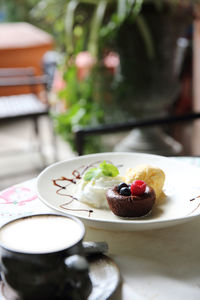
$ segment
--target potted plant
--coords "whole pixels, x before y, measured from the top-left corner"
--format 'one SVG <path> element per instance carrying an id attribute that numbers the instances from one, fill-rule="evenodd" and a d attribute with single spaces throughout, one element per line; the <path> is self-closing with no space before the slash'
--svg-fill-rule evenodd
<path id="1" fill-rule="evenodd" d="M 59 97 L 65 102 L 66 111 L 58 113 L 55 117 L 55 123 L 58 132 L 73 145 L 73 131 L 79 126 L 93 126 L 99 123 L 122 121 L 132 118 L 139 118 L 147 116 L 154 116 L 167 113 L 168 109 L 176 99 L 180 86 L 178 75 L 173 64 L 176 52 L 177 38 L 184 35 L 193 18 L 193 8 L 198 1 L 187 0 L 183 1 L 175 0 L 162 1 L 152 0 L 99 0 L 67 0 L 65 4 L 65 14 L 64 23 L 66 56 L 63 65 L 63 77 L 66 84 L 65 88 L 59 93 Z M 88 151 L 99 151 L 90 141 Z M 114 65 L 107 63 L 111 57 L 110 61 L 115 61 Z M 85 70 L 85 76 L 80 77 L 81 71 L 83 75 Z M 82 63 L 79 59 L 82 55 Z"/>

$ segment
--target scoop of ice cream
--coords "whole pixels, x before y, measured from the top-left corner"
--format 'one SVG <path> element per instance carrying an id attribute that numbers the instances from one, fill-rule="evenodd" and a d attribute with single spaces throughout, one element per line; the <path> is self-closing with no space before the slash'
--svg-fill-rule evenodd
<path id="1" fill-rule="evenodd" d="M 122 180 L 123 179 L 119 176 L 115 177 L 104 176 L 97 179 L 93 179 L 88 182 L 83 180 L 82 179 L 78 185 L 77 194 L 76 192 L 76 197 L 79 201 L 84 202 L 90 205 L 91 206 L 98 208 L 109 208 L 108 203 L 106 199 L 106 193 L 108 189 L 108 188 L 112 188 L 114 186 L 119 184 Z"/>
<path id="2" fill-rule="evenodd" d="M 128 168 L 125 175 L 124 180 L 127 183 L 131 183 L 135 180 L 142 180 L 146 182 L 146 184 L 153 188 L 156 194 L 156 200 L 157 202 L 161 201 L 164 197 L 165 195 L 163 191 L 163 188 L 165 180 L 165 174 L 160 168 L 151 166 L 146 164 L 144 165 L 140 165 L 134 168 Z"/>

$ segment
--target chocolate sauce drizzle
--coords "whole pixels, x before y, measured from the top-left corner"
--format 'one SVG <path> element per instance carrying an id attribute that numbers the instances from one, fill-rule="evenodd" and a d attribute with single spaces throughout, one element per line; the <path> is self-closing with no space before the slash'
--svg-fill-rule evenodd
<path id="1" fill-rule="evenodd" d="M 72 195 L 66 193 L 67 187 L 71 185 L 72 184 L 77 184 L 82 178 L 82 177 L 86 170 L 90 168 L 95 166 L 95 165 L 100 163 L 102 161 L 98 161 L 94 163 L 92 163 L 86 166 L 82 166 L 72 171 L 72 178 L 68 178 L 64 176 L 60 176 L 62 177 L 56 179 L 52 179 L 53 185 L 54 185 L 59 188 L 56 190 L 56 194 L 70 198 L 72 199 L 68 202 L 63 203 L 65 204 L 60 205 L 61 208 L 66 210 L 73 211 L 81 212 L 86 212 L 88 213 L 88 217 L 90 217 L 93 212 L 93 210 L 89 209 L 75 209 L 67 207 L 69 205 L 74 201 L 79 201 L 77 198 Z"/>
<path id="2" fill-rule="evenodd" d="M 197 199 L 198 198 L 200 198 L 200 194 L 199 196 L 195 197 L 189 200 L 192 201 L 193 201 Z"/>
<path id="3" fill-rule="evenodd" d="M 200 202 L 199 202 L 196 208 L 191 211 L 188 215 L 190 215 L 196 211 L 200 206 Z M 192 201 L 193 201 L 197 199 L 198 198 L 200 198 L 200 195 L 195 197 L 191 199 L 189 200 Z"/>

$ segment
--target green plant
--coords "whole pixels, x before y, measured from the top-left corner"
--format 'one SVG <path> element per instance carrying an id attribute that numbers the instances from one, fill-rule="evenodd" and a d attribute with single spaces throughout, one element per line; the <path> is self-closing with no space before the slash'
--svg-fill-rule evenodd
<path id="1" fill-rule="evenodd" d="M 64 77 L 68 87 L 60 94 L 65 98 L 67 109 L 66 113 L 60 114 L 56 117 L 56 125 L 58 132 L 74 145 L 73 132 L 75 128 L 83 126 L 91 126 L 100 122 L 112 122 L 113 118 L 122 120 L 120 113 L 121 99 L 127 94 L 127 90 L 133 83 L 120 84 L 121 77 L 115 74 L 110 75 L 108 71 L 103 65 L 103 61 L 105 54 L 111 50 L 116 50 L 117 46 L 116 42 L 120 31 L 125 23 L 135 23 L 139 33 L 142 38 L 148 61 L 154 62 L 156 54 L 155 46 L 149 25 L 143 14 L 143 5 L 153 5 L 158 12 L 165 9 L 166 3 L 170 5 L 172 14 L 176 11 L 176 7 L 183 10 L 191 4 L 197 3 L 199 1 L 181 1 L 177 0 L 166 1 L 152 0 L 148 1 L 142 0 L 120 0 L 116 1 L 112 0 L 67 0 L 65 19 L 65 33 L 66 61 L 73 63 L 66 68 Z M 88 77 L 81 82 L 77 78 L 77 68 L 75 64 L 75 56 L 82 51 L 88 51 L 94 58 L 96 63 L 93 70 Z M 114 117 L 113 100 L 115 104 L 116 112 L 119 107 L 116 117 Z M 88 144 L 90 152 L 93 145 L 90 140 Z M 105 107 L 106 100 L 109 105 L 107 113 Z M 120 85 L 120 90 L 115 87 Z M 133 75 L 137 78 L 137 73 Z M 118 98 L 121 98 L 117 104 Z M 130 93 L 133 93 L 131 88 Z"/>
<path id="2" fill-rule="evenodd" d="M 94 57 L 98 57 L 105 46 L 115 46 L 115 40 L 118 32 L 123 23 L 128 21 L 136 23 L 143 38 L 149 57 L 153 57 L 153 44 L 151 38 L 151 33 L 145 20 L 142 14 L 142 9 L 144 4 L 153 5 L 157 11 L 162 11 L 166 5 L 170 5 L 172 13 L 178 8 L 179 9 L 191 8 L 192 9 L 195 4 L 200 2 L 199 0 L 166 0 L 162 1 L 158 0 L 68 0 L 67 2 L 65 20 L 66 42 L 68 54 L 72 54 L 76 48 L 77 39 L 75 32 L 78 26 L 81 29 L 84 35 L 84 48 L 90 52 Z"/>
<path id="3" fill-rule="evenodd" d="M 144 5 L 153 5 L 157 12 L 164 10 L 166 4 L 170 4 L 172 13 L 176 11 L 176 7 L 194 5 L 200 0 L 168 0 L 164 1 L 156 0 L 28 0 L 30 10 L 29 19 L 36 23 L 42 28 L 53 33 L 58 50 L 66 55 L 61 67 L 66 87 L 58 93 L 58 98 L 65 101 L 66 111 L 58 113 L 53 115 L 57 132 L 65 138 L 71 145 L 74 150 L 74 140 L 73 133 L 76 128 L 83 126 L 92 126 L 99 123 L 112 121 L 114 113 L 113 104 L 114 102 L 116 107 L 121 105 L 121 101 L 132 84 L 131 82 L 124 84 L 118 73 L 111 73 L 105 67 L 103 61 L 106 54 L 117 49 L 117 43 L 118 35 L 124 25 L 128 23 L 135 24 L 142 39 L 147 59 L 153 63 L 156 57 L 155 42 L 152 37 L 150 27 L 143 14 L 143 9 Z M 78 68 L 76 64 L 76 56 L 83 51 L 88 51 L 93 57 L 95 62 L 88 75 L 81 80 L 78 77 Z M 90 140 L 87 145 L 89 152 L 99 151 L 99 143 Z M 122 119 L 120 114 L 121 110 L 119 109 L 116 115 L 116 119 Z M 133 43 L 134 37 L 130 31 L 129 37 Z M 17 0 L 24 4 L 27 0 Z M 133 75 L 137 79 L 137 73 Z M 12 0 L 8 0 L 11 4 Z M 105 110 L 109 107 L 108 111 Z"/>
<path id="4" fill-rule="evenodd" d="M 72 63 L 72 66 L 68 66 L 66 71 L 64 74 L 64 79 L 67 83 L 65 88 L 59 92 L 59 98 L 65 100 L 67 107 L 66 111 L 62 113 L 54 114 L 51 116 L 54 118 L 56 130 L 65 140 L 69 142 L 73 150 L 75 150 L 74 137 L 73 132 L 82 126 L 95 125 L 99 124 L 103 118 L 103 113 L 101 109 L 98 104 L 93 101 L 94 87 L 92 83 L 93 77 L 91 73 L 88 77 L 81 81 L 78 81 L 77 68 Z M 87 152 L 91 152 L 95 149 L 98 150 L 98 145 L 95 140 L 90 140 L 87 147 Z"/>
<path id="5" fill-rule="evenodd" d="M 77 127 L 86 126 L 93 126 L 105 122 L 105 112 L 102 98 L 105 98 L 105 94 L 101 91 L 106 82 L 109 88 L 114 80 L 114 76 L 107 71 L 102 62 L 105 48 L 112 49 L 112 43 L 109 42 L 114 39 L 116 31 L 127 15 L 131 14 L 133 18 L 141 10 L 142 1 L 118 1 L 117 5 L 112 1 L 80 1 L 74 0 L 68 2 L 66 9 L 66 17 L 65 21 L 66 35 L 66 61 L 68 62 L 64 76 L 66 83 L 66 88 L 60 92 L 59 96 L 65 99 L 67 108 L 66 112 L 54 116 L 57 132 L 63 136 L 74 148 L 74 141 L 73 132 Z M 77 74 L 77 67 L 75 63 L 75 56 L 82 51 L 88 51 L 94 59 L 95 63 L 89 74 L 83 80 L 79 80 Z M 86 152 L 95 152 L 100 151 L 100 143 L 95 140 L 90 138 L 87 144 Z M 113 10 L 113 3 L 117 10 Z M 109 10 L 111 10 L 111 18 Z M 102 78 L 106 79 L 105 82 Z"/>
<path id="6" fill-rule="evenodd" d="M 13 22 L 22 21 L 33 22 L 32 17 L 31 19 L 30 10 L 41 0 L 15 0 L 17 1 L 9 0 L 2 0 L 1 4 L 0 5 L 4 7 L 5 8 L 7 21 Z"/>

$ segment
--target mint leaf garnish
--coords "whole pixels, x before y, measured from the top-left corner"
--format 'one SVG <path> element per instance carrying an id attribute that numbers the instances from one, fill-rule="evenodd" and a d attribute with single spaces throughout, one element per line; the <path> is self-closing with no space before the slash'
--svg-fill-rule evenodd
<path id="1" fill-rule="evenodd" d="M 83 178 L 85 181 L 89 181 L 93 179 L 93 178 L 97 178 L 98 176 L 99 174 L 100 176 L 101 170 L 98 168 L 92 168 L 88 170 L 85 174 Z"/>
<path id="2" fill-rule="evenodd" d="M 98 178 L 102 176 L 106 176 L 113 177 L 117 176 L 119 173 L 118 168 L 113 165 L 114 164 L 107 163 L 104 161 L 97 167 L 92 168 L 88 170 L 85 174 L 83 178 L 85 181 L 89 181 L 93 179 L 94 178 Z"/>
<path id="3" fill-rule="evenodd" d="M 117 167 L 112 164 L 106 163 L 106 161 L 105 161 L 101 163 L 99 167 L 101 168 L 103 175 L 113 177 L 117 176 L 119 173 L 119 171 Z"/>

